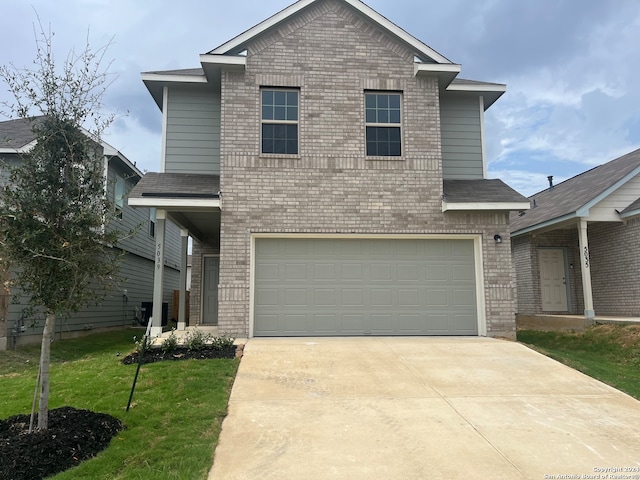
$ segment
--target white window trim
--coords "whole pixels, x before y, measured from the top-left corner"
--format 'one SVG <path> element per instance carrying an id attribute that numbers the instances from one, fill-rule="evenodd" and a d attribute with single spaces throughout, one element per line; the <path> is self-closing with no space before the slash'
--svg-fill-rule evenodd
<path id="1" fill-rule="evenodd" d="M 365 157 L 368 159 L 398 160 L 403 159 L 405 152 L 404 130 L 403 126 L 404 110 L 404 99 L 403 92 L 393 90 L 389 91 L 379 90 L 364 90 L 364 108 L 365 130 L 364 134 L 365 150 Z M 398 95 L 400 98 L 400 123 L 377 123 L 367 122 L 366 117 L 366 99 L 368 94 Z M 401 155 L 367 155 L 367 136 L 366 131 L 367 127 L 375 127 L 398 128 L 400 129 L 400 139 Z"/>
<path id="2" fill-rule="evenodd" d="M 275 87 L 263 86 L 259 88 L 260 108 L 259 150 L 261 156 L 293 158 L 299 157 L 301 148 L 300 134 L 301 130 L 300 126 L 301 98 L 301 92 L 300 88 L 292 87 Z M 298 120 L 294 121 L 288 120 L 266 120 L 262 118 L 263 106 L 263 91 L 269 91 L 296 92 L 298 95 Z M 297 153 L 269 153 L 263 152 L 263 140 L 262 135 L 263 129 L 263 125 L 297 125 L 297 140 L 298 144 Z"/>

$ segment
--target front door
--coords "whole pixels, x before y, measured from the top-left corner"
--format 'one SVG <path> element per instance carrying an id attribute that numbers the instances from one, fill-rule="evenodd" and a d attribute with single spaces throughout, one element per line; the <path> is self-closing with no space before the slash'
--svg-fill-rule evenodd
<path id="1" fill-rule="evenodd" d="M 219 272 L 219 257 L 204 257 L 204 271 L 202 310 L 202 323 L 208 325 L 218 325 L 218 294 Z"/>
<path id="2" fill-rule="evenodd" d="M 567 292 L 567 281 L 565 267 L 565 258 L 563 249 L 540 249 L 539 254 L 542 311 L 564 312 L 568 311 Z"/>

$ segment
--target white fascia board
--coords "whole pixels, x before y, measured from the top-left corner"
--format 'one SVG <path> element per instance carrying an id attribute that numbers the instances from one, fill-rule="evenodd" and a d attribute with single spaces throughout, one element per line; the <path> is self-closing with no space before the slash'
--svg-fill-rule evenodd
<path id="1" fill-rule="evenodd" d="M 359 0 L 342 0 L 346 3 L 362 14 L 378 24 L 425 56 L 430 58 L 439 63 L 447 64 L 451 64 L 452 62 L 401 28 L 399 27 Z M 211 51 L 212 54 L 225 54 L 237 48 L 291 16 L 297 13 L 318 0 L 300 0 L 264 21 L 231 40 Z"/>
<path id="2" fill-rule="evenodd" d="M 142 171 L 122 153 L 113 147 L 109 144 L 103 141 L 102 143 L 104 151 L 104 155 L 107 157 L 117 157 L 129 168 L 138 176 L 141 177 L 144 175 Z"/>
<path id="3" fill-rule="evenodd" d="M 498 211 L 516 211 L 527 210 L 531 207 L 529 202 L 455 202 L 451 203 L 444 201 L 442 203 L 442 212 L 451 211 L 485 211 L 489 210 Z"/>
<path id="4" fill-rule="evenodd" d="M 485 83 L 467 84 L 451 83 L 447 88 L 448 91 L 471 92 L 486 92 L 505 93 L 507 89 L 506 85 Z"/>
<path id="5" fill-rule="evenodd" d="M 625 219 L 639 215 L 640 215 L 640 209 L 636 209 L 625 213 L 620 213 L 620 217 L 621 219 Z"/>
<path id="6" fill-rule="evenodd" d="M 456 75 L 461 72 L 461 65 L 457 64 L 449 63 L 445 64 L 435 63 L 415 63 L 414 66 L 415 76 L 421 73 L 434 74 L 443 73 L 454 74 Z"/>
<path id="7" fill-rule="evenodd" d="M 591 208 L 603 200 L 636 176 L 640 174 L 640 166 L 639 166 L 617 182 L 581 207 L 576 212 L 578 216 L 583 217 L 588 217 L 590 209 Z"/>
<path id="8" fill-rule="evenodd" d="M 194 208 L 199 209 L 221 208 L 220 198 L 212 199 L 175 198 L 142 197 L 128 198 L 128 205 L 132 207 L 142 207 L 164 209 L 168 210 L 177 209 L 190 209 Z"/>
<path id="9" fill-rule="evenodd" d="M 537 224 L 515 231 L 511 233 L 511 237 L 519 236 L 524 234 L 531 233 L 538 230 L 545 229 L 554 225 L 559 224 L 578 217 L 577 212 L 573 212 L 560 217 L 559 217 Z"/>
<path id="10" fill-rule="evenodd" d="M 142 73 L 141 77 L 143 81 L 167 83 L 207 83 L 208 81 L 205 75 L 174 75 L 151 73 Z"/>
<path id="11" fill-rule="evenodd" d="M 37 143 L 37 139 L 34 139 L 34 140 L 18 148 L 0 148 L 0 153 L 9 154 L 22 154 L 29 153 L 34 147 Z"/>
<path id="12" fill-rule="evenodd" d="M 204 64 L 215 66 L 226 67 L 239 70 L 243 70 L 246 68 L 247 56 L 235 56 L 215 54 L 200 54 L 200 61 L 204 68 Z"/>

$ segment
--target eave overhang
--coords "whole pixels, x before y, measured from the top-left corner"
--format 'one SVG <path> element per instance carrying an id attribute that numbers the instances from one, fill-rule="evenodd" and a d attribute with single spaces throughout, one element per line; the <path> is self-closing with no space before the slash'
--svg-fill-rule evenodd
<path id="1" fill-rule="evenodd" d="M 449 63 L 448 64 L 430 63 L 414 63 L 414 70 L 415 76 L 420 76 L 424 75 L 429 76 L 436 76 L 440 79 L 440 88 L 448 88 L 453 80 L 454 80 L 461 71 L 461 65 Z"/>
<path id="2" fill-rule="evenodd" d="M 156 103 L 161 110 L 163 106 L 163 91 L 165 86 L 187 85 L 200 84 L 208 84 L 208 79 L 204 74 L 198 75 L 193 75 L 171 74 L 164 72 L 146 72 L 141 74 L 142 80 Z"/>
<path id="3" fill-rule="evenodd" d="M 453 92 L 466 92 L 476 94 L 482 96 L 484 99 L 484 107 L 485 111 L 505 93 L 507 89 L 506 85 L 490 83 L 475 82 L 469 83 L 457 83 L 455 82 L 450 84 L 446 87 L 446 91 Z"/>
<path id="4" fill-rule="evenodd" d="M 128 198 L 128 205 L 135 208 L 154 208 L 163 209 L 169 211 L 192 211 L 216 209 L 220 209 L 221 205 L 220 198 L 204 198 L 182 197 L 170 197 L 142 196 L 144 197 Z"/>
<path id="5" fill-rule="evenodd" d="M 526 210 L 530 208 L 529 202 L 448 202 L 445 200 L 442 201 L 442 212 L 453 211 L 519 211 Z"/>

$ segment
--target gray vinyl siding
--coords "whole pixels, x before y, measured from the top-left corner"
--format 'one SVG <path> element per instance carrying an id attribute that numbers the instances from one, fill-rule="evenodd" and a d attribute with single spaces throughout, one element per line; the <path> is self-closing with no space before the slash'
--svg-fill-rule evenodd
<path id="1" fill-rule="evenodd" d="M 482 154 L 482 136 L 480 104 L 478 96 L 449 94 L 441 97 L 440 102 L 441 131 L 442 145 L 442 166 L 444 179 L 482 179 L 484 174 Z"/>
<path id="2" fill-rule="evenodd" d="M 140 308 L 142 302 L 152 301 L 154 261 L 127 253 L 123 259 L 116 286 L 104 300 L 101 304 L 88 307 L 66 319 L 62 318 L 57 319 L 55 331 L 57 337 L 72 332 L 134 325 L 134 316 L 136 307 Z M 26 315 L 27 297 L 23 296 L 20 301 L 9 305 L 8 326 L 9 331 L 16 323 L 21 321 L 27 328 L 21 336 L 41 335 L 44 324 L 44 316 L 43 312 Z M 168 316 L 171 321 L 173 290 L 178 289 L 179 281 L 179 271 L 165 266 L 163 301 L 168 303 Z M 127 292 L 127 298 L 122 294 L 125 288 Z"/>
<path id="3" fill-rule="evenodd" d="M 134 254 L 150 260 L 155 259 L 155 238 L 150 235 L 150 208 L 131 208 L 125 200 L 121 219 L 113 220 L 107 228 L 117 229 L 123 232 L 136 232 L 118 243 L 117 247 Z M 180 264 L 180 250 L 181 246 L 180 229 L 174 224 L 167 221 L 165 239 L 165 265 L 178 269 Z M 125 196 L 133 188 L 138 178 L 110 164 L 108 175 L 108 194 L 113 202 L 114 196 L 114 188 L 117 174 L 125 179 Z"/>
<path id="4" fill-rule="evenodd" d="M 149 208 L 135 209 L 129 206 L 125 199 L 122 219 L 112 221 L 106 228 L 135 233 L 118 243 L 117 248 L 126 252 L 116 281 L 117 286 L 101 304 L 89 307 L 66 319 L 58 319 L 56 323 L 56 334 L 64 335 L 73 332 L 133 325 L 135 307 L 141 308 L 141 302 L 153 301 L 153 281 L 155 261 L 155 238 L 149 234 Z M 163 301 L 169 304 L 169 319 L 171 319 L 173 291 L 179 288 L 179 274 L 181 240 L 179 227 L 167 220 L 165 240 L 165 268 Z M 28 296 L 20 296 L 15 289 L 12 293 L 14 301 L 10 302 L 7 322 L 8 332 L 17 323 L 21 323 L 28 328 L 21 336 L 20 344 L 30 337 L 29 343 L 37 336 L 41 335 L 44 322 L 43 312 L 26 315 Z M 125 181 L 125 194 L 131 190 L 139 178 L 115 159 L 109 163 L 107 190 L 108 197 L 113 201 L 116 175 L 121 176 Z M 6 163 L 16 163 L 16 156 L 5 156 Z M 123 295 L 123 289 L 127 289 L 127 299 Z M 7 177 L 3 168 L 2 178 Z"/>
<path id="5" fill-rule="evenodd" d="M 164 172 L 173 173 L 220 174 L 220 125 L 221 119 L 220 94 L 208 86 L 190 86 L 189 88 L 177 87 L 171 87 L 168 92 L 167 107 L 166 143 Z"/>

